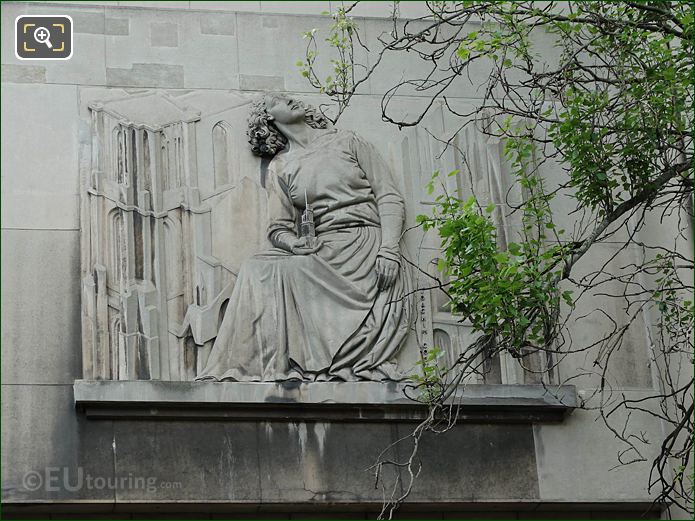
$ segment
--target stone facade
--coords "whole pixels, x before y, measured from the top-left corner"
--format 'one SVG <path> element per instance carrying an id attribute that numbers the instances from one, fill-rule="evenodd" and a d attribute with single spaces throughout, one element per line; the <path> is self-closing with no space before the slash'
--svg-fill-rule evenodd
<path id="1" fill-rule="evenodd" d="M 264 245 L 266 205 L 262 163 L 249 152 L 244 131 L 249 101 L 262 90 L 286 90 L 307 103 L 318 103 L 293 64 L 303 55 L 302 31 L 329 24 L 320 14 L 335 2 L 111 2 L 77 4 L 2 2 L 2 94 L 2 230 L 2 451 L 4 515 L 41 513 L 118 517 L 136 515 L 307 517 L 330 513 L 348 518 L 374 517 L 381 507 L 382 491 L 374 489 L 370 467 L 381 450 L 407 432 L 417 414 L 396 409 L 362 418 L 358 409 L 389 401 L 380 393 L 346 397 L 327 412 L 299 418 L 286 404 L 312 395 L 305 388 L 264 391 L 249 403 L 255 413 L 242 419 L 235 395 L 217 396 L 217 414 L 202 417 L 204 389 L 191 382 L 200 368 L 199 352 L 210 349 L 223 307 L 242 262 Z M 535 412 L 518 412 L 531 384 L 554 384 L 572 373 L 580 401 L 597 387 L 597 377 L 585 370 L 589 357 L 567 357 L 560 371 L 545 382 L 535 381 L 511 360 L 501 357 L 486 378 L 468 382 L 482 387 L 506 383 L 510 391 L 504 399 L 481 392 L 483 402 L 470 402 L 470 419 L 423 447 L 423 471 L 403 511 L 445 517 L 549 518 L 603 516 L 632 517 L 650 509 L 643 464 L 613 470 L 617 445 L 590 410 L 547 414 L 554 404 L 541 399 Z M 340 127 L 356 131 L 378 146 L 397 173 L 409 223 L 432 206 L 424 187 L 435 169 L 446 173 L 460 167 L 462 152 L 476 159 L 475 178 L 451 177 L 446 180 L 465 194 L 471 185 L 496 207 L 496 223 L 511 235 L 518 224 L 505 216 L 505 198 L 523 198 L 508 182 L 498 143 L 471 131 L 443 154 L 441 141 L 458 127 L 442 110 L 434 110 L 421 128 L 399 131 L 378 120 L 380 96 L 410 63 L 394 59 L 374 78 L 341 119 Z M 12 54 L 13 22 L 19 14 L 69 14 L 74 20 L 74 55 L 67 62 L 21 62 Z M 448 313 L 435 293 L 418 291 L 416 328 L 397 362 L 405 369 L 413 367 L 423 346 L 442 345 L 450 361 L 465 347 L 471 330 Z M 643 322 L 630 331 L 630 349 L 617 352 L 624 373 L 616 375 L 626 395 L 637 398 L 653 391 Z M 413 233 L 406 236 L 406 254 L 425 271 L 437 255 L 438 239 Z M 365 3 L 356 14 L 371 38 L 388 29 L 387 6 Z M 163 418 L 156 418 L 162 399 L 155 386 L 177 381 L 167 392 L 181 397 Z M 474 104 L 480 93 L 470 86 L 448 102 L 462 111 Z M 92 386 L 93 380 L 154 381 L 120 391 Z M 126 479 L 117 486 L 69 486 L 80 472 L 83 478 Z M 396 97 L 392 106 L 406 113 L 423 102 L 416 91 Z M 605 324 L 574 330 L 574 342 L 590 344 Z M 418 4 L 402 3 L 401 16 L 418 16 Z M 636 254 L 628 248 L 613 261 L 618 267 Z M 615 253 L 610 243 L 596 253 L 596 262 Z M 658 433 L 661 425 L 649 421 L 642 431 Z M 616 318 L 621 310 L 606 308 Z"/>

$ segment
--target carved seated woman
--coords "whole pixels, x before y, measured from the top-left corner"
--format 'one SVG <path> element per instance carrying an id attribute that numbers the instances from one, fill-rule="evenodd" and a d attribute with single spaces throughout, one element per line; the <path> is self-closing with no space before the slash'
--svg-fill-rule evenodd
<path id="1" fill-rule="evenodd" d="M 410 327 L 409 276 L 401 260 L 399 245 L 404 217 L 404 202 L 396 187 L 389 168 L 373 147 L 354 133 L 333 128 L 314 109 L 286 96 L 270 95 L 253 104 L 248 133 L 254 154 L 273 158 L 268 167 L 269 217 L 268 237 L 274 248 L 253 256 L 242 265 L 207 365 L 198 379 L 245 381 L 276 381 L 296 378 L 311 381 L 400 380 L 392 359 L 402 345 Z"/>

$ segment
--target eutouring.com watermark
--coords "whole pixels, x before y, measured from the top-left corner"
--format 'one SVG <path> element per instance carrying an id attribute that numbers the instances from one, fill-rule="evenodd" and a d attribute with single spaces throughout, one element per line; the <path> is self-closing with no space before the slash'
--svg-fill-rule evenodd
<path id="1" fill-rule="evenodd" d="M 182 482 L 165 481 L 153 476 L 137 476 L 130 473 L 126 475 L 105 477 L 92 475 L 81 467 L 74 468 L 66 467 L 47 467 L 41 471 L 33 470 L 26 472 L 23 477 L 23 485 L 25 489 L 32 491 L 42 490 L 48 492 L 66 491 L 71 492 L 86 490 L 140 490 L 152 493 L 164 489 L 182 489 Z"/>

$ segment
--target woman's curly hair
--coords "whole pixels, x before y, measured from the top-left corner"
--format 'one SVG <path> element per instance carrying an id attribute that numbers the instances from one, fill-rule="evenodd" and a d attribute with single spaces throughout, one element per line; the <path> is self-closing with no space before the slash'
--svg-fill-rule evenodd
<path id="1" fill-rule="evenodd" d="M 252 103 L 251 110 L 248 120 L 248 128 L 247 133 L 253 154 L 263 157 L 272 157 L 285 148 L 287 143 L 287 139 L 277 128 L 273 123 L 266 109 L 265 101 L 265 97 Z M 305 110 L 305 121 L 310 127 L 324 129 L 328 127 L 328 119 L 314 107 L 297 101 Z"/>

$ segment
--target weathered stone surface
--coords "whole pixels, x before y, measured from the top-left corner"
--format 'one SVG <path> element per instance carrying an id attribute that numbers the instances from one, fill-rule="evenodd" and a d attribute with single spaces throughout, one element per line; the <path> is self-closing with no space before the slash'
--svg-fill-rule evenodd
<path id="1" fill-rule="evenodd" d="M 442 435 L 424 434 L 418 457 L 423 463 L 423 470 L 408 501 L 424 501 L 435 494 L 443 502 L 474 501 L 480 497 L 492 500 L 510 496 L 524 500 L 539 499 L 536 459 L 533 454 L 534 442 L 532 425 L 510 425 L 498 426 L 474 424 L 460 424 Z M 406 459 L 411 444 L 405 443 L 400 450 L 400 458 Z M 401 438 L 409 433 L 408 427 L 400 425 L 397 432 Z"/>
<path id="2" fill-rule="evenodd" d="M 373 2 L 366 2 L 356 5 L 350 14 L 356 17 L 375 18 L 391 18 L 393 15 L 394 6 L 393 2 L 383 1 L 375 1 Z M 404 2 L 399 2 L 396 8 L 396 14 L 398 18 L 405 19 L 411 19 L 425 17 L 432 17 L 432 14 L 425 2 L 415 2 L 408 1 Z"/>
<path id="3" fill-rule="evenodd" d="M 647 500 L 650 496 L 646 490 L 647 483 L 644 478 L 658 449 L 656 443 L 649 446 L 640 445 L 646 461 L 625 466 L 618 466 L 617 453 L 622 447 L 616 445 L 613 433 L 605 427 L 595 411 L 587 411 L 579 409 L 561 425 L 534 425 L 535 446 L 541 498 L 546 501 L 564 501 L 570 497 L 583 501 L 632 501 Z M 643 417 L 631 419 L 633 432 L 643 432 L 649 440 L 659 439 L 659 424 L 648 421 Z M 625 411 L 618 411 L 611 418 L 615 426 L 622 428 L 625 418 Z M 645 391 L 620 391 L 628 398 L 638 399 L 647 395 Z M 608 485 L 604 479 L 607 475 L 614 476 Z M 573 468 L 571 473 L 564 472 L 568 468 Z M 589 393 L 583 393 L 586 399 Z M 588 404 L 596 402 L 597 398 Z"/>
<path id="4" fill-rule="evenodd" d="M 237 13 L 237 37 L 239 42 L 244 42 L 243 49 L 239 48 L 238 63 L 239 74 L 251 76 L 285 76 L 285 90 L 296 92 L 307 92 L 309 88 L 307 80 L 300 75 L 296 62 L 305 56 L 307 42 L 301 38 L 301 34 L 312 28 L 317 28 L 324 35 L 328 35 L 332 18 L 325 16 L 306 17 L 275 15 L 261 15 L 246 13 Z M 327 48 L 322 54 L 317 67 L 317 75 L 322 78 L 334 73 L 330 59 L 338 56 Z M 360 47 L 356 45 L 355 54 L 357 59 L 366 64 L 366 56 Z M 282 42 L 282 45 L 272 45 L 268 42 Z"/>
<path id="5" fill-rule="evenodd" d="M 232 11 L 253 12 L 261 12 L 260 1 L 234 1 L 234 2 L 215 0 L 209 1 L 203 0 L 205 1 L 196 1 L 191 5 L 191 9 Z"/>
<path id="6" fill-rule="evenodd" d="M 432 89 L 423 89 L 425 80 L 430 82 L 439 80 L 445 77 L 445 73 L 433 67 L 431 62 L 419 59 L 414 59 L 405 61 L 390 53 L 385 53 L 379 67 L 369 79 L 370 94 L 381 95 L 400 85 L 395 94 L 402 96 L 410 96 L 431 98 L 436 87 Z M 479 60 L 472 63 L 467 70 L 467 74 L 455 79 L 446 94 L 447 98 L 483 98 L 490 73 L 490 63 Z M 388 35 L 393 29 L 393 21 L 384 19 L 367 19 L 363 21 L 365 38 L 369 41 L 375 41 L 383 35 L 388 40 Z M 416 31 L 427 27 L 427 21 L 408 22 L 408 31 Z M 469 31 L 475 31 L 478 24 L 470 23 Z M 409 113 L 415 115 L 419 109 L 415 108 Z M 406 80 L 414 83 L 399 85 Z M 405 21 L 397 21 L 401 25 L 400 32 Z M 370 59 L 376 59 L 376 50 Z M 444 33 L 440 38 L 445 38 Z"/>
<path id="7" fill-rule="evenodd" d="M 2 184 L 8 187 L 8 191 L 2 193 L 2 218 L 4 227 L 8 229 L 15 229 L 76 230 L 79 226 L 78 210 L 77 206 L 79 197 L 77 194 L 65 194 L 40 191 L 30 191 L 18 189 L 13 190 L 10 188 L 12 182 L 8 180 Z M 26 210 L 32 208 L 31 212 Z"/>
<path id="8" fill-rule="evenodd" d="M 76 347 L 81 343 L 80 330 L 79 237 L 77 231 L 2 230 L 2 351 L 3 355 L 2 382 L 9 384 L 70 384 L 81 375 L 81 353 Z"/>
<path id="9" fill-rule="evenodd" d="M 262 13 L 284 14 L 303 15 L 317 15 L 331 11 L 331 3 L 328 1 L 294 1 L 290 2 L 278 1 L 260 1 L 260 9 Z"/>
<path id="10" fill-rule="evenodd" d="M 78 381 L 74 384 L 76 405 L 87 417 L 95 419 L 113 418 L 136 419 L 213 419 L 226 421 L 267 419 L 293 421 L 413 422 L 422 421 L 427 413 L 426 408 L 405 398 L 403 384 L 352 383 L 246 383 L 138 382 Z M 453 400 L 459 405 L 458 417 L 460 422 L 523 423 L 561 421 L 577 404 L 573 387 L 567 386 L 556 389 L 561 395 L 551 396 L 540 386 L 492 386 L 471 384 L 462 389 Z"/>
<path id="11" fill-rule="evenodd" d="M 576 302 L 574 312 L 579 318 L 568 325 L 575 345 L 589 346 L 613 330 L 614 327 L 622 327 L 627 324 L 626 302 L 621 299 L 607 297 L 606 294 L 620 294 L 625 287 L 616 280 L 604 283 L 593 292 L 589 292 Z M 612 367 L 621 369 L 612 371 L 609 375 L 612 386 L 631 389 L 651 389 L 653 385 L 651 356 L 645 314 L 637 312 L 636 317 L 625 332 L 621 348 L 613 350 L 610 358 Z M 605 265 L 605 271 L 612 274 L 625 273 L 631 270 L 630 263 L 640 263 L 641 249 L 635 246 L 623 249 L 623 245 L 599 244 L 592 247 L 576 266 L 575 271 L 578 280 Z M 572 375 L 579 375 L 572 381 L 581 389 L 594 389 L 600 387 L 602 376 L 594 364 L 599 350 L 569 354 L 559 369 L 563 378 Z M 630 309 L 630 316 L 638 309 L 634 304 Z M 613 320 L 608 319 L 604 313 L 608 314 Z"/>
<path id="12" fill-rule="evenodd" d="M 45 83 L 46 79 L 46 69 L 44 66 L 36 65 L 26 65 L 4 64 L 2 66 L 2 82 L 23 83 Z"/>
<path id="13" fill-rule="evenodd" d="M 134 63 L 131 69 L 113 68 L 107 68 L 106 73 L 106 80 L 108 85 L 113 86 L 163 87 L 174 88 L 184 86 L 184 70 L 182 66 L 176 65 L 169 65 L 153 63 Z"/>
<path id="14" fill-rule="evenodd" d="M 163 22 L 154 22 L 150 24 L 150 39 L 152 47 L 178 47 L 178 33 L 179 25 L 175 23 Z"/>
<path id="15" fill-rule="evenodd" d="M 240 87 L 245 90 L 276 91 L 280 91 L 284 89 L 284 78 L 280 76 L 247 75 L 243 74 L 240 77 Z"/>
<path id="16" fill-rule="evenodd" d="M 279 17 L 275 16 L 266 16 L 262 18 L 262 26 L 265 28 L 278 28 L 280 25 L 281 20 Z"/>
<path id="17" fill-rule="evenodd" d="M 78 11 L 71 15 L 73 20 L 73 33 L 100 34 L 105 34 L 105 25 L 104 12 L 80 12 Z"/>
<path id="18" fill-rule="evenodd" d="M 165 9 L 158 10 L 114 8 L 108 7 L 105 16 L 127 19 L 129 23 L 129 38 L 105 38 L 105 66 L 111 69 L 131 69 L 134 64 L 156 64 L 181 67 L 183 71 L 184 85 L 177 82 L 171 82 L 165 87 L 208 88 L 230 89 L 238 87 L 238 66 L 237 51 L 238 43 L 236 38 L 223 38 L 216 34 L 201 34 L 201 17 L 210 14 L 184 9 L 175 10 Z M 158 23 L 174 24 L 178 26 L 178 46 L 154 46 L 150 44 L 152 36 L 150 26 Z M 171 45 L 173 40 L 169 37 L 165 42 L 158 42 L 155 36 L 155 43 Z M 235 15 L 222 15 L 233 19 Z"/>
<path id="19" fill-rule="evenodd" d="M 268 422 L 259 426 L 259 477 L 264 498 L 268 504 L 285 503 L 295 498 L 304 504 L 337 503 L 357 504 L 378 502 L 381 498 L 381 491 L 372 487 L 373 477 L 369 467 L 374 464 L 379 452 L 395 439 L 396 433 L 395 427 L 381 424 L 367 424 L 285 423 L 281 424 Z"/>
<path id="20" fill-rule="evenodd" d="M 283 382 L 186 382 L 130 381 L 97 381 L 77 380 L 75 384 L 75 400 L 78 405 L 131 403 L 135 406 L 162 404 L 179 405 L 206 403 L 210 405 L 244 405 L 281 404 L 303 406 L 324 404 L 374 406 L 412 406 L 408 384 L 392 382 L 316 382 L 310 383 L 291 381 Z M 452 400 L 463 407 L 550 408 L 556 407 L 570 409 L 578 406 L 574 386 L 561 386 L 550 390 L 541 385 L 467 385 L 452 396 Z"/>
<path id="21" fill-rule="evenodd" d="M 319 507 L 325 503 L 379 505 L 382 491 L 371 488 L 372 474 L 368 470 L 381 450 L 407 432 L 408 427 L 382 424 L 255 422 L 234 423 L 175 421 L 90 421 L 73 414 L 71 394 L 67 386 L 5 386 L 3 453 L 4 482 L 11 487 L 5 497 L 17 501 L 44 499 L 113 498 L 118 502 L 143 501 L 153 503 L 175 499 L 201 502 L 222 501 L 238 505 L 253 504 L 262 496 L 265 506 L 302 502 Z M 535 476 L 528 471 L 535 468 L 530 427 L 516 426 L 464 425 L 437 439 L 437 443 L 426 444 L 422 457 L 426 478 L 418 481 L 410 501 L 416 503 L 436 501 L 451 505 L 483 498 L 487 500 L 538 499 L 534 490 Z M 153 488 L 123 487 L 99 494 L 65 490 L 28 492 L 20 481 L 28 470 L 42 470 L 44 466 L 74 469 L 79 466 L 94 477 L 135 477 L 152 478 Z M 472 457 L 452 458 L 452 454 L 476 454 Z M 43 440 L 38 451 L 32 444 L 39 439 Z M 27 439 L 17 437 L 24 432 L 32 432 Z M 398 451 L 402 458 L 408 449 L 403 447 Z"/>
<path id="22" fill-rule="evenodd" d="M 76 140 L 79 134 L 78 118 L 75 109 L 77 105 L 77 88 L 73 86 L 5 83 L 2 89 L 2 124 L 8 129 L 11 125 L 14 130 L 3 135 L 2 144 L 2 215 L 3 227 L 8 228 L 78 229 L 78 165 Z M 32 122 L 30 126 L 16 125 L 20 121 Z M 36 154 L 38 143 L 42 154 Z"/>
<path id="23" fill-rule="evenodd" d="M 91 422 L 74 414 L 71 386 L 67 385 L 42 385 L 2 384 L 2 460 L 3 502 L 21 503 L 47 501 L 73 501 L 83 499 L 113 501 L 115 494 L 113 490 L 88 485 L 87 476 L 107 478 L 113 475 L 112 429 L 110 422 Z"/>
<path id="24" fill-rule="evenodd" d="M 129 22 L 128 18 L 106 17 L 105 22 L 105 34 L 109 35 L 118 36 L 125 36 L 129 35 Z"/>
<path id="25" fill-rule="evenodd" d="M 174 421 L 90 421 L 73 415 L 69 387 L 3 386 L 9 401 L 3 401 L 5 417 L 3 443 L 4 482 L 12 487 L 6 497 L 16 502 L 46 499 L 108 498 L 128 510 L 127 501 L 144 501 L 151 504 L 173 500 L 186 500 L 200 503 L 223 502 L 236 508 L 257 507 L 257 498 L 263 498 L 263 508 L 270 509 L 305 502 L 305 509 L 321 509 L 328 505 L 347 505 L 364 510 L 379 508 L 382 491 L 373 489 L 371 467 L 381 450 L 407 432 L 408 426 L 314 422 L 247 422 L 237 423 Z M 530 427 L 518 426 L 465 425 L 457 428 L 424 449 L 423 458 L 426 480 L 419 480 L 409 502 L 416 505 L 437 502 L 453 507 L 472 501 L 539 501 L 533 491 L 535 476 L 526 474 L 534 453 L 528 446 Z M 25 472 L 44 465 L 72 468 L 80 466 L 93 477 L 114 478 L 151 478 L 152 488 L 125 486 L 98 495 L 66 490 L 27 492 L 21 483 Z M 53 445 L 42 442 L 43 450 L 28 450 L 37 439 L 53 441 Z M 33 435 L 22 441 L 16 436 L 28 428 Z M 451 457 L 463 452 L 477 457 Z M 404 447 L 398 450 L 401 458 L 407 453 Z M 27 409 L 37 412 L 35 416 L 24 414 Z"/>
<path id="26" fill-rule="evenodd" d="M 173 500 L 252 502 L 261 496 L 258 457 L 258 426 L 253 423 L 228 424 L 224 423 L 170 422 L 142 423 L 144 422 L 114 422 L 115 466 L 116 475 L 137 475 L 154 477 L 159 483 L 156 489 L 122 489 L 117 491 L 117 501 L 143 500 L 150 502 Z M 163 483 L 171 483 L 170 487 Z"/>
<path id="27" fill-rule="evenodd" d="M 202 34 L 234 36 L 236 29 L 236 15 L 219 14 L 200 14 L 200 28 Z"/>

